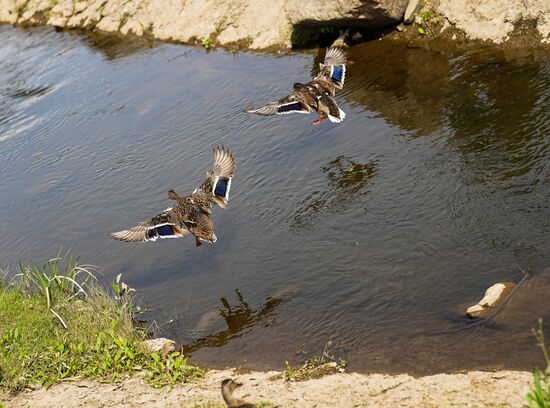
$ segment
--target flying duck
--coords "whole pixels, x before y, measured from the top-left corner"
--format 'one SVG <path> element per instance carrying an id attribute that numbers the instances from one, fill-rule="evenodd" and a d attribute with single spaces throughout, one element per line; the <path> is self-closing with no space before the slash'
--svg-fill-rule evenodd
<path id="1" fill-rule="evenodd" d="M 313 110 L 319 114 L 319 118 L 311 123 L 314 125 L 318 125 L 328 118 L 331 122 L 340 123 L 346 116 L 345 112 L 340 109 L 333 97 L 337 91 L 343 88 L 345 78 L 347 58 L 342 48 L 336 47 L 332 47 L 327 50 L 325 57 L 324 62 L 319 64 L 319 73 L 309 82 L 305 84 L 295 83 L 291 94 L 275 102 L 272 102 L 260 108 L 247 110 L 248 113 L 252 113 L 267 116 L 295 113 L 303 113 L 310 114 Z"/>
<path id="2" fill-rule="evenodd" d="M 190 233 L 195 236 L 196 246 L 201 246 L 201 241 L 213 243 L 218 239 L 214 233 L 211 209 L 214 203 L 223 208 L 227 206 L 230 188 L 236 165 L 232 152 L 221 147 L 214 148 L 213 173 L 208 172 L 205 180 L 191 195 L 181 196 L 173 190 L 168 191 L 168 199 L 175 201 L 174 205 L 147 221 L 128 229 L 110 234 L 113 239 L 129 242 L 138 242 L 155 241 L 159 238 L 180 238 Z"/>

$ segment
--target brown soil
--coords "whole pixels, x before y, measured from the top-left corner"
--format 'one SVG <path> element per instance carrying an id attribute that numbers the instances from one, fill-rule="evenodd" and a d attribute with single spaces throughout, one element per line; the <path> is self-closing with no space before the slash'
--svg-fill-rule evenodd
<path id="1" fill-rule="evenodd" d="M 301 382 L 284 382 L 282 372 L 258 372 L 238 373 L 231 369 L 209 371 L 204 379 L 192 384 L 179 386 L 169 389 L 155 389 L 145 384 L 139 378 L 129 378 L 118 384 L 102 384 L 90 381 L 67 381 L 50 388 L 24 392 L 12 397 L 0 394 L 0 399 L 9 407 L 147 407 L 224 407 L 220 391 L 220 382 L 226 378 L 238 378 L 244 385 L 234 394 L 248 402 L 262 403 L 262 406 L 301 407 L 429 407 L 437 406 L 454 407 L 521 407 L 526 403 L 525 397 L 531 383 L 531 374 L 527 372 L 507 371 L 485 372 L 474 371 L 465 373 L 435 375 L 416 378 L 405 374 L 393 376 L 381 374 L 340 373 Z"/>

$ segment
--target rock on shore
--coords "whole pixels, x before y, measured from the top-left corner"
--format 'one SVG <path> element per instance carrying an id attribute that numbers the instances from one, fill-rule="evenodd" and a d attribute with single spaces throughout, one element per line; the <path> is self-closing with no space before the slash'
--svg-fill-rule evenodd
<path id="1" fill-rule="evenodd" d="M 458 28 L 464 31 L 467 36 L 472 39 L 486 40 L 496 43 L 501 43 L 508 40 L 516 25 L 523 21 L 534 21 L 542 42 L 550 43 L 550 0 L 532 0 L 527 2 L 520 0 L 486 0 L 482 2 L 475 0 L 440 0 L 437 9 L 447 20 Z"/>

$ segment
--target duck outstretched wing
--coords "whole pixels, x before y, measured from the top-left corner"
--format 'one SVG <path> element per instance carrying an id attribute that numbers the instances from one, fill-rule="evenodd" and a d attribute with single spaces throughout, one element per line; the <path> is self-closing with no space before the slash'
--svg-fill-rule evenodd
<path id="1" fill-rule="evenodd" d="M 208 172 L 205 180 L 199 188 L 194 191 L 193 195 L 205 195 L 207 199 L 223 208 L 226 208 L 228 202 L 232 179 L 234 175 L 236 167 L 236 162 L 233 154 L 222 146 L 219 146 L 214 149 L 213 162 L 213 169 L 212 173 Z M 209 212 L 206 208 L 204 212 Z"/>
<path id="2" fill-rule="evenodd" d="M 347 58 L 343 49 L 339 47 L 332 47 L 327 50 L 325 57 L 324 62 L 319 64 L 320 69 L 319 73 L 315 79 L 319 79 L 321 78 L 332 82 L 337 89 L 342 89 L 344 84 L 345 79 Z"/>
<path id="3" fill-rule="evenodd" d="M 257 114 L 261 115 L 268 116 L 296 113 L 304 113 L 308 114 L 312 111 L 309 109 L 296 99 L 294 95 L 290 95 L 277 101 L 270 103 L 262 107 L 255 109 L 250 109 L 245 112 L 250 113 Z"/>
<path id="4" fill-rule="evenodd" d="M 155 241 L 159 238 L 180 238 L 188 234 L 189 232 L 186 228 L 182 227 L 175 214 L 173 213 L 172 208 L 168 208 L 168 209 L 149 220 L 131 228 L 124 230 L 112 233 L 109 235 L 114 239 L 129 242 L 140 242 Z"/>

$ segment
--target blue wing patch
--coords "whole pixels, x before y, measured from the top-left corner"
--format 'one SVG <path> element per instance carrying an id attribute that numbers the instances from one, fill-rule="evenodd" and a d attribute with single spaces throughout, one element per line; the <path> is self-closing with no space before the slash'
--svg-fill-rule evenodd
<path id="1" fill-rule="evenodd" d="M 229 179 L 218 179 L 214 190 L 214 195 L 225 198 L 227 198 L 228 189 L 229 185 Z"/>
<path id="2" fill-rule="evenodd" d="M 147 235 L 147 239 L 154 239 L 158 236 L 163 237 L 176 235 L 172 225 L 162 225 L 157 227 L 149 229 L 146 233 Z"/>
<path id="3" fill-rule="evenodd" d="M 342 81 L 344 73 L 344 66 L 342 65 L 337 65 L 333 66 L 333 71 L 331 77 L 334 80 L 340 82 Z"/>
<path id="4" fill-rule="evenodd" d="M 285 104 L 278 107 L 278 113 L 287 113 L 297 111 L 303 111 L 302 106 L 300 102 L 293 102 L 291 103 Z"/>

